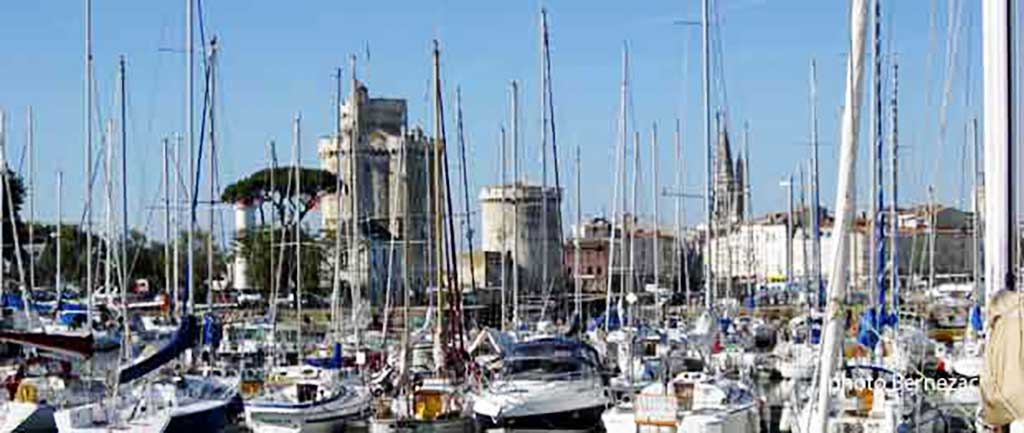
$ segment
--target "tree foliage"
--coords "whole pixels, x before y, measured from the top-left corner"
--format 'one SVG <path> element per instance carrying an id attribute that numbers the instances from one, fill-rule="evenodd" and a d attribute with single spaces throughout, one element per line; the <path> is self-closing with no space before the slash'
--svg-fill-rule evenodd
<path id="1" fill-rule="evenodd" d="M 267 224 L 262 205 L 269 203 L 278 220 L 287 226 L 302 220 L 309 211 L 313 211 L 322 195 L 335 192 L 337 179 L 335 175 L 323 169 L 299 167 L 300 188 L 295 188 L 295 167 L 284 167 L 263 169 L 239 180 L 225 188 L 221 196 L 222 201 L 230 203 L 241 203 L 258 206 L 261 226 Z"/>
<path id="2" fill-rule="evenodd" d="M 0 189 L 0 196 L 3 211 L 0 219 L 5 241 L 3 245 L 3 258 L 11 264 L 17 259 L 14 255 L 15 247 L 13 240 L 17 232 L 22 254 L 25 254 L 24 246 L 27 238 L 24 225 L 21 216 L 21 212 L 25 198 L 26 189 L 21 177 L 8 168 L 3 168 L 0 172 L 0 181 L 4 182 Z M 27 258 L 23 255 L 23 258 L 27 264 Z"/>
<path id="3" fill-rule="evenodd" d="M 247 277 L 251 285 L 265 295 L 265 299 L 269 299 L 274 278 L 278 278 L 276 282 L 280 298 L 294 292 L 296 263 L 295 236 L 294 230 L 276 230 L 264 226 L 250 231 L 240 239 L 242 245 L 241 252 L 248 262 Z M 312 234 L 302 231 L 302 281 L 304 292 L 321 294 L 325 293 L 321 283 L 331 276 L 326 271 L 326 247 L 321 240 L 315 238 Z"/>

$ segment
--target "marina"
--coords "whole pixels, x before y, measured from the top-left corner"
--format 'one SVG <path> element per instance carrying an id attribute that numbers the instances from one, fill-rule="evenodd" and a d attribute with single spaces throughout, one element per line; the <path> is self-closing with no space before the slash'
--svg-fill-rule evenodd
<path id="1" fill-rule="evenodd" d="M 775 1 L 705 0 L 637 6 L 611 1 L 582 7 L 553 1 L 505 5 L 434 4 L 437 17 L 409 5 L 227 5 L 201 0 L 162 2 L 144 13 L 123 2 L 82 0 L 71 12 L 2 5 L 27 22 L 54 14 L 75 16 L 69 48 L 40 49 L 38 56 L 80 59 L 80 68 L 60 79 L 80 87 L 70 121 L 52 108 L 63 98 L 18 88 L 53 86 L 54 74 L 31 78 L 21 48 L 0 47 L 16 72 L 0 72 L 0 420 L 0 433 L 571 433 L 1024 433 L 1024 299 L 1016 287 L 1024 264 L 1019 198 L 1020 6 L 1016 0 L 933 0 L 924 20 L 912 17 L 905 2 L 870 0 L 801 4 L 786 10 Z M 804 30 L 773 29 L 789 37 L 766 66 L 755 40 L 778 21 Z M 36 32 L 0 21 L 21 35 L 12 45 L 46 45 Z M 298 58 L 316 65 L 317 78 L 291 76 Z M 137 44 L 156 37 L 156 63 Z M 23 117 L 10 105 L 29 99 Z M 265 49 L 258 62 L 239 60 Z"/>

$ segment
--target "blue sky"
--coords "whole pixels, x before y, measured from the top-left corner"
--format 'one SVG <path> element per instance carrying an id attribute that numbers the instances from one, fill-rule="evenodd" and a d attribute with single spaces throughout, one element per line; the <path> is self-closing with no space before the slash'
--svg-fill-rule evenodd
<path id="1" fill-rule="evenodd" d="M 473 190 L 497 180 L 497 125 L 507 120 L 507 85 L 512 78 L 522 81 L 524 164 L 528 178 L 539 178 L 539 57 L 538 12 L 542 5 L 549 9 L 555 101 L 563 182 L 572 191 L 574 148 L 580 145 L 583 155 L 583 209 L 589 216 L 608 211 L 612 187 L 622 44 L 627 40 L 631 50 L 633 123 L 644 135 L 641 213 L 650 215 L 650 156 L 646 139 L 652 122 L 658 122 L 661 140 L 658 161 L 662 186 L 671 187 L 677 167 L 672 163 L 671 128 L 676 116 L 683 120 L 686 188 L 697 192 L 703 183 L 699 32 L 673 22 L 699 18 L 699 1 L 686 1 L 406 1 L 346 2 L 315 0 L 298 2 L 205 0 L 203 7 L 207 32 L 217 34 L 221 43 L 219 115 L 221 182 L 226 183 L 266 164 L 266 141 L 275 138 L 286 156 L 292 117 L 299 111 L 303 117 L 303 163 L 316 164 L 315 137 L 331 131 L 332 70 L 360 54 L 359 74 L 373 95 L 408 98 L 411 123 L 430 124 L 426 101 L 430 67 L 430 40 L 440 39 L 449 119 L 453 121 L 455 84 L 462 88 Z M 818 60 L 822 198 L 828 206 L 834 199 L 835 150 L 848 42 L 848 2 L 807 0 L 718 0 L 717 15 L 729 121 L 735 150 L 741 144 L 741 124 L 749 121 L 754 212 L 781 210 L 785 202 L 778 180 L 794 171 L 808 157 L 808 67 L 812 57 Z M 961 154 L 966 119 L 979 114 L 980 52 L 980 4 L 954 0 L 883 1 L 883 44 L 895 52 L 900 64 L 901 193 L 906 202 L 923 200 L 927 185 L 935 180 L 941 200 L 955 204 L 962 181 Z M 0 19 L 0 106 L 8 113 L 7 156 L 17 168 L 22 152 L 26 106 L 32 105 L 36 118 L 38 216 L 51 220 L 55 217 L 54 172 L 65 171 L 65 219 L 77 219 L 83 204 L 83 1 L 5 3 Z M 183 1 L 96 0 L 93 5 L 95 66 L 101 116 L 113 114 L 117 57 L 123 53 L 128 61 L 129 119 L 129 201 L 132 225 L 143 225 L 159 191 L 161 137 L 184 129 Z M 964 11 L 955 50 L 948 49 L 950 7 Z M 866 129 L 862 128 L 859 195 L 866 200 Z M 947 80 L 949 91 L 945 144 L 939 139 L 940 111 Z M 687 221 L 700 222 L 700 203 L 690 201 Z M 661 221 L 671 222 L 672 200 L 662 201 Z M 571 220 L 575 197 L 567 193 L 566 219 Z M 946 66 L 949 51 L 955 51 L 952 69 Z"/>

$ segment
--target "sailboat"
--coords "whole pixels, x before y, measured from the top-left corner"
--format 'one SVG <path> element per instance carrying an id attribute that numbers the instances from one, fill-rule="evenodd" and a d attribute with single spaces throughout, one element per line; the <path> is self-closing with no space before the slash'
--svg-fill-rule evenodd
<path id="1" fill-rule="evenodd" d="M 429 213 L 437 229 L 427 248 L 436 249 L 438 259 L 430 276 L 436 278 L 438 315 L 435 323 L 431 323 L 433 308 L 428 309 L 425 323 L 419 332 L 411 332 L 409 318 L 410 284 L 408 259 L 402 267 L 403 291 L 403 334 L 394 359 L 397 372 L 394 393 L 381 399 L 374 417 L 370 421 L 371 433 L 427 431 L 461 433 L 473 432 L 474 424 L 469 413 L 469 389 L 476 384 L 471 373 L 467 352 L 463 349 L 462 322 L 458 294 L 458 273 L 445 258 L 444 251 L 453 247 L 456 234 L 453 230 L 451 208 L 452 192 L 449 181 L 440 63 L 439 43 L 435 40 L 432 54 L 433 78 L 432 92 L 434 116 L 434 133 L 433 146 L 429 146 L 434 168 L 429 178 L 433 208 Z M 422 368 L 425 363 L 416 361 L 417 348 L 427 349 L 423 343 L 429 329 L 433 331 L 431 348 L 434 360 L 430 368 Z M 461 92 L 457 91 L 456 112 L 460 149 L 464 149 L 462 130 Z M 403 224 L 402 245 L 402 258 L 408 258 L 409 229 Z M 404 183 L 408 183 L 409 175 L 404 161 L 400 166 Z M 406 202 L 403 208 L 408 209 L 408 192 L 403 192 Z M 401 152 L 406 151 L 404 138 Z"/>
<path id="2" fill-rule="evenodd" d="M 348 422 L 364 419 L 369 413 L 370 395 L 365 387 L 346 380 L 336 368 L 327 368 L 298 364 L 270 368 L 263 389 L 245 404 L 245 422 L 256 433 L 283 432 L 308 433 L 333 431 L 344 427 Z M 295 293 L 296 305 L 301 306 L 302 292 L 301 227 L 297 217 L 293 222 L 294 226 L 296 261 Z M 300 127 L 301 118 L 297 115 L 294 121 L 294 143 L 295 177 L 291 181 L 296 191 L 300 191 L 300 146 L 301 142 Z M 299 310 L 299 353 L 302 354 L 302 314 Z M 336 343 L 335 356 L 340 356 L 340 343 Z M 353 127 L 353 144 L 357 136 Z M 353 96 L 357 89 L 353 85 Z"/>
<path id="3" fill-rule="evenodd" d="M 193 275 L 186 274 L 188 288 L 185 308 L 181 309 L 178 328 L 167 342 L 155 351 L 135 359 L 130 359 L 130 353 L 123 343 L 120 366 L 111 376 L 112 385 L 108 394 L 87 404 L 64 406 L 54 414 L 57 430 L 62 433 L 81 432 L 105 432 L 115 428 L 143 432 L 220 432 L 228 423 L 234 402 L 238 401 L 238 386 L 236 382 L 179 373 L 172 363 L 183 356 L 186 365 L 192 362 L 192 349 L 196 346 L 201 330 L 198 318 L 193 315 Z M 125 64 L 123 57 L 120 64 L 121 155 L 123 233 L 122 238 L 121 264 L 126 263 L 126 251 L 123 246 L 127 238 L 126 164 L 127 160 Z M 193 56 L 192 43 L 192 0 L 186 4 L 187 90 L 191 97 Z M 193 270 L 191 241 L 195 228 L 196 198 L 198 191 L 192 189 L 190 210 L 188 270 Z M 119 284 L 124 317 L 128 318 L 129 311 L 126 300 L 127 270 L 122 266 Z M 193 143 L 193 100 L 188 96 L 187 110 L 189 127 L 188 142 Z M 129 320 L 123 320 L 122 340 L 130 338 Z M 200 141 L 200 154 L 204 147 Z M 192 166 L 191 173 L 198 173 Z"/>

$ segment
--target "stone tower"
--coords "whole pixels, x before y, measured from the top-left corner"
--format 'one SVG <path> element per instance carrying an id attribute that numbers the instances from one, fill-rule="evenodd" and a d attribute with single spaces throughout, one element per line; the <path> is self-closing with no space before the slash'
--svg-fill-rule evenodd
<path id="1" fill-rule="evenodd" d="M 407 223 L 410 241 L 409 274 L 415 288 L 426 287 L 426 242 L 429 223 L 427 211 L 431 162 L 432 142 L 419 128 L 408 129 L 406 100 L 393 98 L 370 98 L 366 86 L 359 82 L 353 102 L 351 95 L 340 108 L 341 136 L 333 134 L 320 138 L 318 145 L 318 154 L 322 169 L 340 175 L 342 184 L 341 209 L 337 208 L 337 198 L 334 194 L 323 197 L 320 202 L 324 229 L 330 231 L 340 228 L 346 243 L 353 224 L 351 157 L 355 156 L 355 183 L 357 238 L 360 255 L 357 259 L 355 275 L 349 275 L 347 265 L 343 263 L 347 281 L 369 290 L 372 299 L 386 277 L 385 259 L 390 250 L 392 240 L 401 240 Z M 399 275 L 402 259 L 394 260 L 392 272 Z"/>

